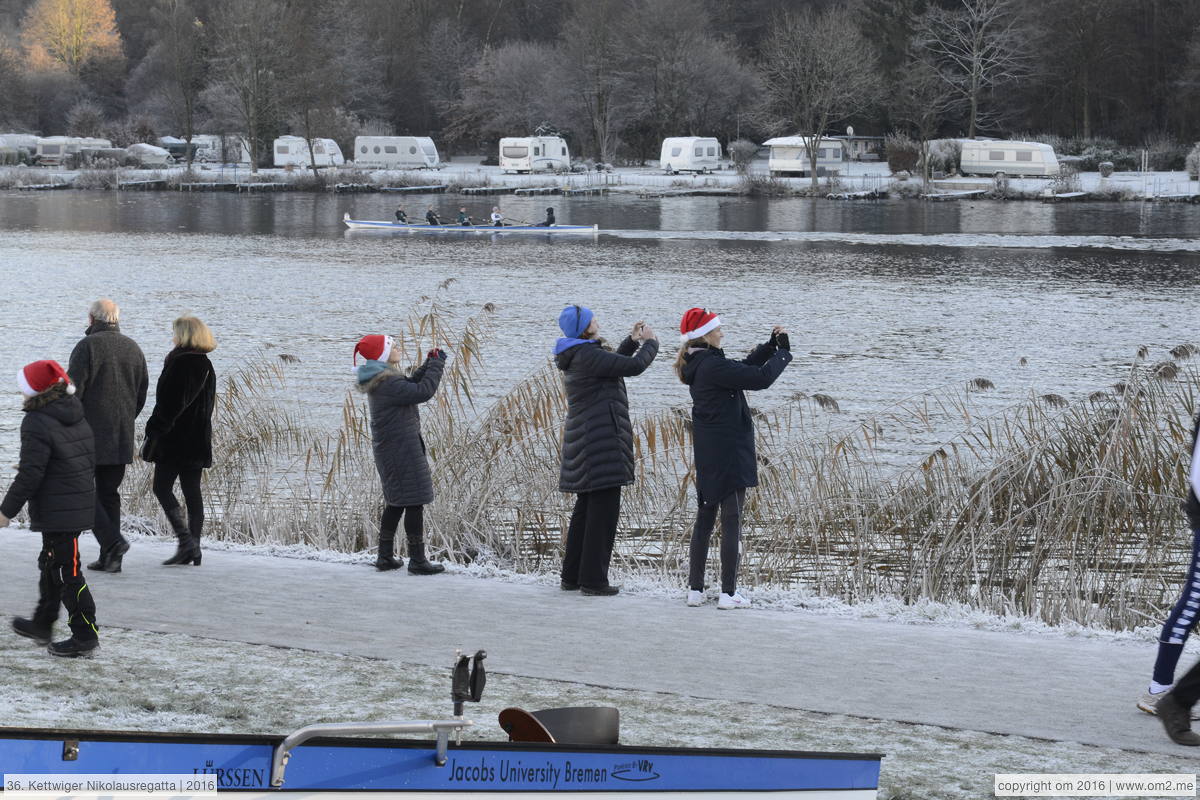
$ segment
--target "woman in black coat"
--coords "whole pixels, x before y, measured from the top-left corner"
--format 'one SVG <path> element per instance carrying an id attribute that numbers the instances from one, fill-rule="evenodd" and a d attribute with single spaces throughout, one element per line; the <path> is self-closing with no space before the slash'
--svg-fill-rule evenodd
<path id="1" fill-rule="evenodd" d="M 425 363 L 408 377 L 399 370 L 400 351 L 389 336 L 369 335 L 361 338 L 355 348 L 354 361 L 361 354 L 368 360 L 356 369 L 357 388 L 368 396 L 374 457 L 384 493 L 385 507 L 381 518 L 376 568 L 383 572 L 403 567 L 403 561 L 394 556 L 394 537 L 403 518 L 408 549 L 410 574 L 431 575 L 444 572 L 444 565 L 426 559 L 422 508 L 434 500 L 433 484 L 421 430 L 418 405 L 431 399 L 439 386 L 447 355 L 439 349 L 430 350 Z"/>
<path id="2" fill-rule="evenodd" d="M 599 327 L 590 308 L 569 305 L 558 317 L 563 334 L 554 348 L 556 366 L 562 371 L 568 406 L 563 435 L 559 491 L 578 494 L 568 529 L 561 578 L 561 588 L 591 595 L 616 595 L 620 589 L 608 582 L 608 570 L 619 517 L 621 487 L 634 483 L 633 437 L 624 378 L 641 374 L 655 358 L 659 344 L 651 329 L 639 321 L 614 354 L 598 337 Z"/>
<path id="3" fill-rule="evenodd" d="M 177 552 L 162 564 L 173 565 L 190 563 L 198 566 L 201 562 L 200 542 L 204 520 L 201 473 L 212 464 L 212 419 L 216 395 L 216 375 L 208 355 L 217 345 L 209 328 L 197 318 L 184 315 L 173 322 L 173 350 L 167 355 L 156 387 L 155 406 L 146 427 L 142 456 L 145 461 L 154 463 L 153 490 L 178 540 Z M 173 491 L 176 480 L 180 483 L 187 509 L 187 519 Z"/>
<path id="4" fill-rule="evenodd" d="M 42 548 L 38 561 L 40 571 L 39 600 L 32 618 L 13 618 L 14 632 L 48 646 L 50 654 L 69 657 L 90 657 L 99 646 L 94 602 L 80 567 L 77 538 L 82 530 L 93 526 L 95 494 L 94 484 L 95 450 L 93 431 L 86 420 L 84 410 L 65 371 L 57 362 L 48 360 L 28 364 L 18 375 L 18 384 L 25 397 L 18 473 L 0 505 L 0 529 L 28 503 L 31 530 L 42 532 Z M 51 644 L 52 628 L 59 615 L 60 602 L 67 609 L 72 638 Z"/>
<path id="5" fill-rule="evenodd" d="M 789 339 L 783 328 L 776 325 L 768 342 L 759 346 L 743 361 L 728 360 L 720 346 L 723 337 L 720 318 L 704 309 L 692 308 L 684 316 L 680 327 L 683 344 L 675 365 L 680 380 L 689 386 L 693 404 L 693 443 L 699 508 L 690 543 L 688 606 L 703 604 L 703 581 L 709 541 L 719 508 L 721 519 L 721 591 L 718 609 L 748 608 L 750 601 L 737 593 L 736 580 L 739 553 L 741 518 L 746 489 L 758 485 L 753 423 L 743 390 L 757 390 L 769 388 L 791 360 Z"/>

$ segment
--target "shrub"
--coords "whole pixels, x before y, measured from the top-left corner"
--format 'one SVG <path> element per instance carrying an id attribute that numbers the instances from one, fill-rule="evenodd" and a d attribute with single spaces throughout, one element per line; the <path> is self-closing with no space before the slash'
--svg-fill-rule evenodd
<path id="1" fill-rule="evenodd" d="M 1149 169 L 1153 171 L 1176 171 L 1184 169 L 1188 148 L 1182 143 L 1163 133 L 1149 135 L 1145 142 Z"/>
<path id="2" fill-rule="evenodd" d="M 912 172 L 916 169 L 920 156 L 920 146 L 916 141 L 904 134 L 892 133 L 885 138 L 885 148 L 888 166 L 893 173 L 904 171 Z"/>
<path id="3" fill-rule="evenodd" d="M 1190 179 L 1200 179 L 1200 143 L 1198 141 L 1186 157 L 1185 164 Z"/>
<path id="4" fill-rule="evenodd" d="M 959 172 L 961 160 L 961 141 L 954 139 L 943 139 L 941 140 L 933 140 L 928 143 L 928 158 L 931 171 L 941 171 L 949 174 Z"/>
<path id="5" fill-rule="evenodd" d="M 730 144 L 728 148 L 728 152 L 734 167 L 739 174 L 746 174 L 758 150 L 758 145 L 751 141 L 744 139 L 738 139 Z"/>

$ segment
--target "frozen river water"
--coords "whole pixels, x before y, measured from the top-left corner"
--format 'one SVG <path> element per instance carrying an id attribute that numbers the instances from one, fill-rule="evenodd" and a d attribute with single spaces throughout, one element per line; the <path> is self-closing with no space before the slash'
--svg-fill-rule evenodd
<path id="1" fill-rule="evenodd" d="M 50 356 L 64 362 L 83 331 L 88 301 L 110 295 L 124 307 L 123 328 L 143 345 L 155 377 L 169 343 L 169 321 L 187 311 L 210 322 L 221 344 L 213 357 L 220 372 L 289 352 L 301 360 L 289 369 L 304 403 L 333 425 L 350 380 L 351 348 L 363 332 L 394 332 L 415 302 L 448 278 L 457 279 L 443 301 L 465 316 L 491 301 L 497 308 L 495 338 L 484 346 L 487 370 L 475 388 L 484 399 L 498 396 L 545 362 L 564 303 L 588 303 L 612 337 L 640 318 L 656 327 L 670 356 L 681 311 L 699 304 L 722 314 L 731 351 L 747 350 L 777 322 L 790 326 L 797 361 L 775 388 L 756 399 L 762 405 L 782 403 L 796 391 L 826 393 L 838 401 L 847 421 L 878 413 L 904 398 L 983 376 L 997 385 L 984 402 L 1000 408 L 1036 391 L 1078 398 L 1120 380 L 1141 345 L 1161 359 L 1172 346 L 1191 340 L 1200 288 L 1196 234 L 1200 227 L 1200 209 L 1185 205 L 889 202 L 845 203 L 799 199 L 681 198 L 501 198 L 507 216 L 532 220 L 551 204 L 565 223 L 596 223 L 619 234 L 581 241 L 349 234 L 339 222 L 344 211 L 361 218 L 388 218 L 398 198 L 384 195 L 267 195 L 71 192 L 0 194 L 0 287 L 8 305 L 0 320 L 0 368 L 8 375 L 28 360 Z M 635 411 L 685 404 L 687 395 L 662 356 L 648 374 L 630 383 Z M 0 406 L 0 479 L 9 474 L 16 455 L 19 400 L 14 396 Z M 478 216 L 498 200 L 431 195 L 399 198 L 415 216 L 432 203 L 446 216 L 463 201 Z"/>

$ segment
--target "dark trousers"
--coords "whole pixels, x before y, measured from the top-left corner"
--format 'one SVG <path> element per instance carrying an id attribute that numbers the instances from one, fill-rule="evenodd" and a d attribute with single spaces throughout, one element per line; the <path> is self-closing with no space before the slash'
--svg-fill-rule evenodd
<path id="1" fill-rule="evenodd" d="M 423 505 L 413 506 L 386 506 L 381 517 L 379 541 L 393 540 L 402 517 L 403 517 L 406 538 L 423 538 Z"/>
<path id="2" fill-rule="evenodd" d="M 202 469 L 181 467 L 173 464 L 160 462 L 155 464 L 152 486 L 153 491 L 164 511 L 170 511 L 181 506 L 174 494 L 174 484 L 178 479 L 183 493 L 187 511 L 188 525 L 193 536 L 198 538 L 202 529 L 204 520 L 204 511 L 201 484 Z"/>
<path id="3" fill-rule="evenodd" d="M 721 592 L 731 595 L 736 591 L 736 580 L 739 558 L 742 509 L 745 501 L 746 489 L 738 489 L 717 502 L 703 506 L 698 510 L 691 537 L 689 552 L 689 589 L 704 591 L 704 574 L 710 540 L 719 509 L 721 521 L 721 541 L 720 548 L 721 570 Z"/>
<path id="4" fill-rule="evenodd" d="M 1184 645 L 1200 619 L 1200 529 L 1194 529 L 1193 534 L 1192 556 L 1180 596 L 1168 616 L 1160 633 L 1158 652 L 1153 673 L 1153 680 L 1163 685 L 1173 684 L 1176 665 L 1182 653 Z"/>
<path id="5" fill-rule="evenodd" d="M 49 627 L 58 619 L 60 605 L 65 606 L 68 613 L 68 623 L 73 637 L 80 641 L 98 640 L 94 601 L 80 567 L 78 548 L 78 539 L 80 532 L 42 532 L 42 548 L 38 562 L 40 571 L 38 603 L 34 613 L 34 622 L 41 626 Z"/>
<path id="6" fill-rule="evenodd" d="M 103 552 L 107 551 L 123 539 L 120 532 L 121 514 L 121 501 L 119 490 L 126 472 L 126 464 L 97 465 L 95 469 L 96 504 L 93 532 Z"/>
<path id="7" fill-rule="evenodd" d="M 620 486 L 608 489 L 578 493 L 569 525 L 561 575 L 562 581 L 592 588 L 608 587 L 608 569 L 615 540 L 620 510 Z"/>

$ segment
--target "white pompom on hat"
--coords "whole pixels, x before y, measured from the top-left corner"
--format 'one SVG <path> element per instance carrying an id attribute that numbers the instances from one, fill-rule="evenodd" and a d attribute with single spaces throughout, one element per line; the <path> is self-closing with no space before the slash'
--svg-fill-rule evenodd
<path id="1" fill-rule="evenodd" d="M 683 315 L 680 326 L 681 340 L 684 343 L 694 339 L 698 339 L 720 326 L 721 322 L 719 317 L 703 308 L 691 308 Z"/>
<path id="2" fill-rule="evenodd" d="M 66 390 L 68 394 L 75 394 L 75 387 L 64 368 L 57 362 L 53 360 L 41 360 L 28 364 L 17 373 L 17 380 L 20 390 L 25 397 L 33 397 L 45 391 L 60 382 L 68 384 Z"/>
<path id="3" fill-rule="evenodd" d="M 360 354 L 368 360 L 387 361 L 393 348 L 394 342 L 393 337 L 384 335 L 367 335 L 362 337 L 356 345 L 354 351 L 354 363 L 357 364 L 357 358 Z"/>

